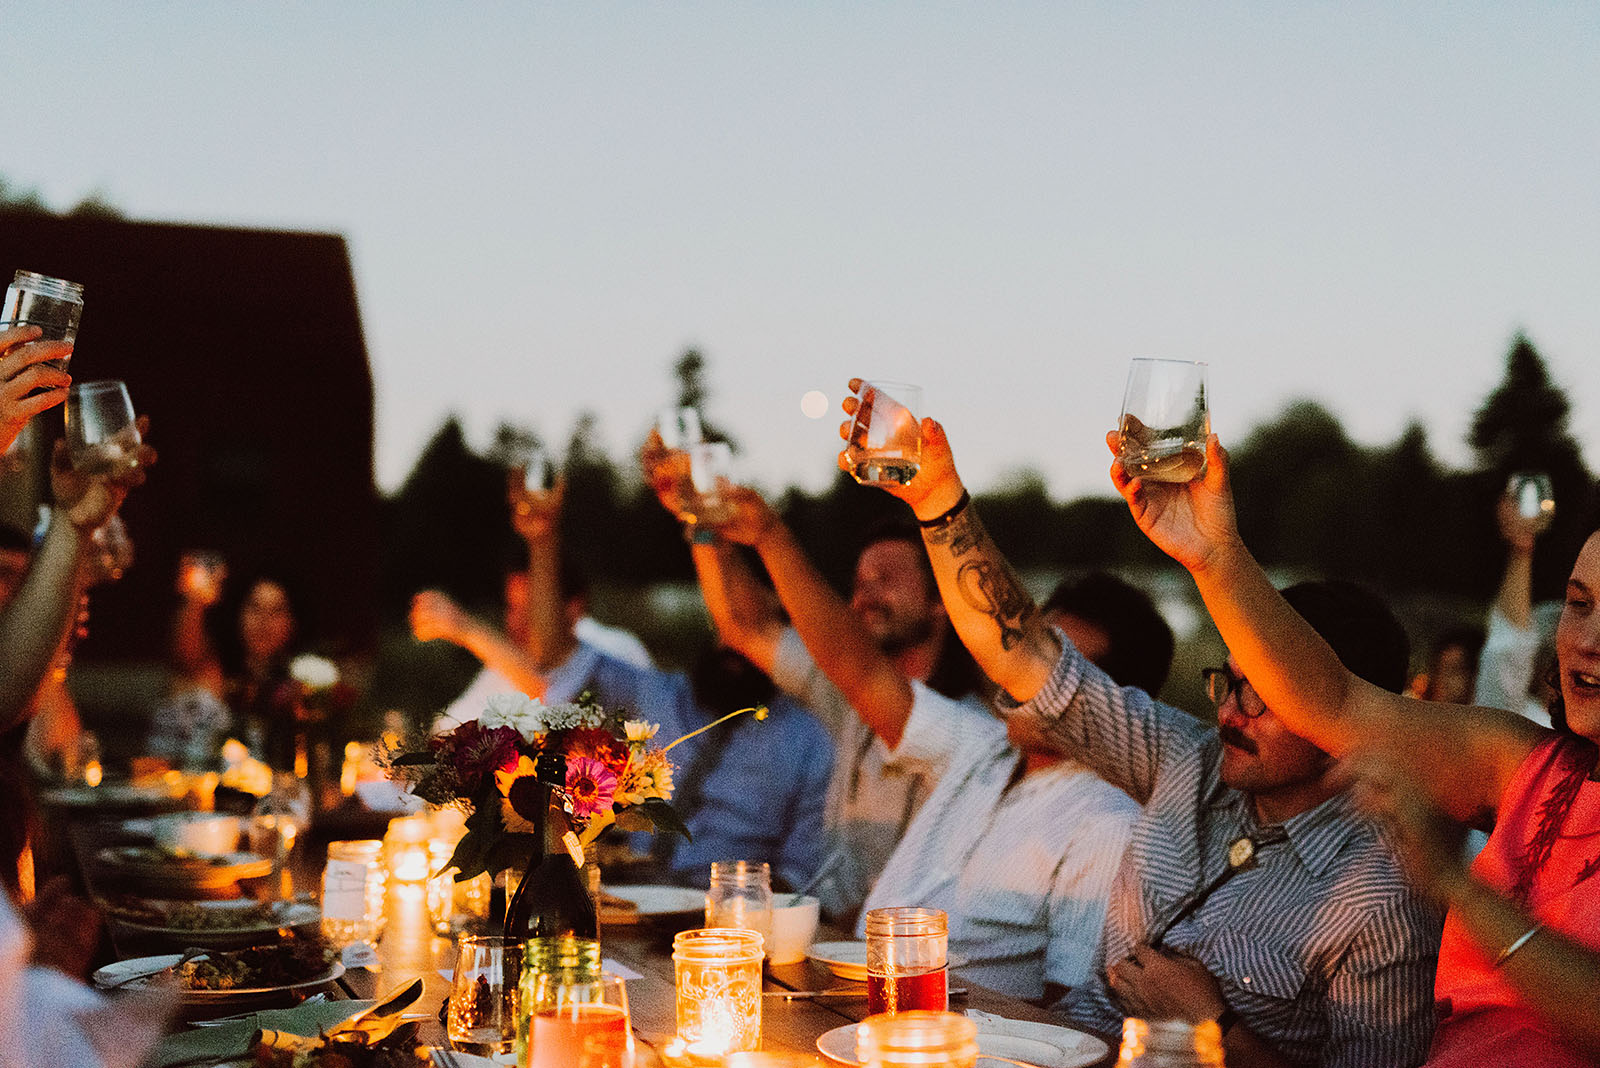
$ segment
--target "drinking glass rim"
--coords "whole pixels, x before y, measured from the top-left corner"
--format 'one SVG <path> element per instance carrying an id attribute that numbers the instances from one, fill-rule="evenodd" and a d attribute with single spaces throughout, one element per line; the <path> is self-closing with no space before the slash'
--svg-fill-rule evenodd
<path id="1" fill-rule="evenodd" d="M 120 391 L 127 394 L 127 386 L 125 380 L 99 379 L 101 380 L 93 380 L 73 381 L 69 387 L 69 393 L 76 393 L 80 395 Z"/>
<path id="2" fill-rule="evenodd" d="M 1198 360 L 1189 360 L 1167 357 L 1132 357 L 1131 363 L 1166 364 L 1190 367 L 1208 368 L 1208 361 Z"/>
<path id="3" fill-rule="evenodd" d="M 12 285 L 20 283 L 43 295 L 51 296 L 82 304 L 84 288 L 83 284 L 19 268 L 14 275 Z"/>

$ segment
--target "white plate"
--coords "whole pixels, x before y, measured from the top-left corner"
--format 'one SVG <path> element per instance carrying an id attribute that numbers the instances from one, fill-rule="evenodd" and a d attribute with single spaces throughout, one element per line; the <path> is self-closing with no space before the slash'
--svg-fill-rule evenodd
<path id="1" fill-rule="evenodd" d="M 625 925 L 655 918 L 699 913 L 703 915 L 705 906 L 705 892 L 680 886 L 639 884 L 635 885 L 604 885 L 603 893 L 632 903 L 636 908 L 602 908 L 602 923 Z"/>
<path id="2" fill-rule="evenodd" d="M 827 968 L 837 976 L 850 981 L 864 982 L 868 979 L 866 945 L 865 941 L 833 941 L 813 944 L 807 954 L 808 958 Z M 966 962 L 966 958 L 958 954 L 947 954 L 946 966 L 951 969 L 959 969 Z"/>
<path id="3" fill-rule="evenodd" d="M 984 1060 L 984 1054 L 1024 1061 L 1045 1068 L 1083 1068 L 1104 1058 L 1109 1052 L 1109 1046 L 1099 1038 L 1076 1029 L 1048 1024 L 986 1016 L 974 1018 L 978 1028 L 979 1068 L 1005 1068 L 1002 1062 Z M 817 1049 L 832 1061 L 853 1066 L 861 1064 L 856 1058 L 857 1024 L 849 1024 L 827 1032 L 817 1039 Z"/>
<path id="4" fill-rule="evenodd" d="M 226 1003 L 235 1000 L 246 1000 L 313 989 L 338 979 L 346 970 L 340 961 L 333 961 L 325 972 L 297 982 L 273 986 L 216 990 L 186 990 L 182 992 L 182 1003 L 187 1005 Z M 95 971 L 92 977 L 94 984 L 102 989 L 126 982 L 120 989 L 137 989 L 143 985 L 137 977 L 154 975 L 176 965 L 181 959 L 180 953 L 115 961 Z"/>
<path id="5" fill-rule="evenodd" d="M 825 967 L 841 978 L 864 983 L 867 979 L 866 946 L 865 941 L 836 941 L 814 943 L 807 954 L 808 958 Z"/>
<path id="6" fill-rule="evenodd" d="M 169 926 L 165 924 L 142 922 L 112 915 L 113 922 L 130 930 L 197 947 L 225 949 L 250 945 L 261 937 L 275 934 L 281 927 L 297 927 L 318 924 L 321 918 L 320 908 L 310 903 L 282 902 L 274 904 L 272 911 L 276 922 L 260 921 L 250 924 L 216 925 L 199 928 Z M 248 899 L 229 900 L 150 903 L 164 911 L 179 906 L 197 908 L 225 920 L 229 913 L 255 909 L 259 903 Z"/>
<path id="7" fill-rule="evenodd" d="M 242 879 L 260 877 L 272 873 L 272 860 L 252 853 L 240 852 L 219 856 L 177 855 L 156 847 L 122 846 L 102 849 L 95 857 L 96 864 L 110 877 L 124 877 L 145 885 L 210 889 L 228 886 Z"/>

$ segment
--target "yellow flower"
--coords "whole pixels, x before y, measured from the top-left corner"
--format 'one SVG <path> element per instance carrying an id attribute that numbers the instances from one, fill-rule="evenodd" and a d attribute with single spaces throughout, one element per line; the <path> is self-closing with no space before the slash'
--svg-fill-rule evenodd
<path id="1" fill-rule="evenodd" d="M 510 770 L 497 770 L 494 774 L 496 786 L 501 797 L 500 809 L 503 828 L 507 833 L 538 833 L 539 827 L 517 811 L 512 802 L 512 792 L 523 779 L 528 783 L 519 791 L 519 795 L 537 783 L 535 762 L 526 755 L 519 755 L 516 767 Z M 539 796 L 535 790 L 532 796 Z"/>
<path id="2" fill-rule="evenodd" d="M 647 742 L 655 736 L 659 729 L 659 725 L 640 720 L 629 720 L 624 723 L 625 736 L 627 741 L 631 743 L 640 743 Z"/>
<path id="3" fill-rule="evenodd" d="M 634 754 L 622 773 L 614 800 L 625 807 L 635 806 L 650 798 L 670 800 L 674 788 L 671 765 L 660 752 Z"/>

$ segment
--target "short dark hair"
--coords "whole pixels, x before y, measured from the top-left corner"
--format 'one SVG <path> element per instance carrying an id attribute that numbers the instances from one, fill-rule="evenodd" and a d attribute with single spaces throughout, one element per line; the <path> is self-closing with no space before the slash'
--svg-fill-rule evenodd
<path id="1" fill-rule="evenodd" d="M 1346 668 L 1367 681 L 1395 693 L 1403 691 L 1408 677 L 1410 644 L 1403 626 L 1381 599 L 1356 583 L 1340 580 L 1321 580 L 1298 583 L 1283 590 L 1281 594 L 1330 646 Z"/>
<path id="2" fill-rule="evenodd" d="M 1175 647 L 1173 632 L 1146 593 L 1107 571 L 1095 571 L 1062 580 L 1044 603 L 1043 612 L 1069 614 L 1106 632 L 1111 648 L 1098 664 L 1119 686 L 1133 686 L 1153 695 L 1159 693 L 1169 674 Z"/>

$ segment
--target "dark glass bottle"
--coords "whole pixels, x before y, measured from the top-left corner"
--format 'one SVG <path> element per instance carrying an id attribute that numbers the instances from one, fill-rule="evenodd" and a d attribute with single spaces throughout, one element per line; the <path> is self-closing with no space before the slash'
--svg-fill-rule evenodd
<path id="1" fill-rule="evenodd" d="M 552 804 L 552 791 L 542 757 L 539 775 L 535 840 L 542 842 L 541 852 L 534 857 L 508 904 L 505 923 L 505 935 L 520 942 L 532 939 L 571 936 L 586 939 L 598 939 L 599 926 L 594 904 L 564 839 L 569 830 L 564 814 Z"/>

